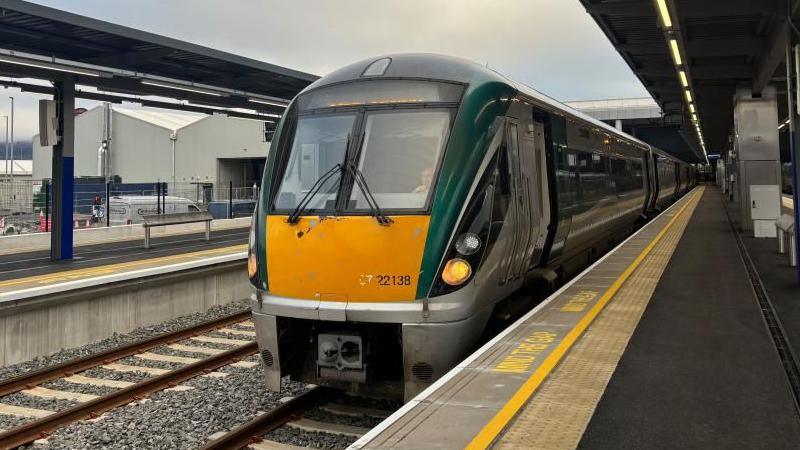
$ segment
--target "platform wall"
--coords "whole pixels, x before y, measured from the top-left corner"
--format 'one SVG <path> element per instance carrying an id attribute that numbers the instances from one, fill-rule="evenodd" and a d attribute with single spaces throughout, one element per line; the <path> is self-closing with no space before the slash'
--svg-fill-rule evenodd
<path id="1" fill-rule="evenodd" d="M 126 333 L 138 327 L 162 322 L 177 317 L 206 310 L 210 307 L 248 298 L 251 288 L 247 279 L 244 260 L 205 268 L 85 289 L 77 291 L 15 301 L 0 306 L 0 365 L 8 365 L 56 352 L 62 349 L 79 346 L 104 339 L 115 333 Z"/>

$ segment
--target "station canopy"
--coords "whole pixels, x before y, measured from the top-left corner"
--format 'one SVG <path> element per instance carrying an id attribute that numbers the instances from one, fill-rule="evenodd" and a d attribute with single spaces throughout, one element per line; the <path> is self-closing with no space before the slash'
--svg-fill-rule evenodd
<path id="1" fill-rule="evenodd" d="M 727 149 L 733 126 L 733 101 L 737 88 L 745 87 L 758 95 L 770 84 L 776 86 L 779 94 L 785 94 L 785 50 L 788 31 L 787 0 L 581 0 L 583 5 L 649 92 L 662 108 L 665 120 L 675 124 L 686 147 L 651 142 L 687 160 L 705 161 L 705 153 L 720 153 Z M 785 102 L 779 101 L 781 117 L 786 117 Z M 800 2 L 794 1 L 791 14 L 796 15 Z"/>
<path id="2" fill-rule="evenodd" d="M 0 77 L 0 85 L 20 88 L 26 91 L 52 94 L 52 86 L 27 82 L 23 79 L 55 80 L 70 76 L 78 86 L 75 97 L 114 102 L 132 101 L 143 105 L 211 114 L 221 110 L 230 115 L 271 120 L 280 115 L 288 101 L 318 77 L 310 74 L 151 33 L 19 0 L 0 0 Z M 176 101 L 153 100 L 152 95 Z"/>

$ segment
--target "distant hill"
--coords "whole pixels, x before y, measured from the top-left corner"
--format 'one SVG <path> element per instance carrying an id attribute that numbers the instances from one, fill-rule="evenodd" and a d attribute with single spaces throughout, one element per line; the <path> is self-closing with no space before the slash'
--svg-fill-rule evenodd
<path id="1" fill-rule="evenodd" d="M 15 142 L 14 149 L 14 160 L 32 160 L 32 141 L 19 141 Z M 5 142 L 0 141 L 0 160 L 5 160 L 6 157 L 5 152 Z M 10 151 L 10 145 L 9 147 L 9 153 Z M 9 158 L 10 160 L 10 153 Z"/>

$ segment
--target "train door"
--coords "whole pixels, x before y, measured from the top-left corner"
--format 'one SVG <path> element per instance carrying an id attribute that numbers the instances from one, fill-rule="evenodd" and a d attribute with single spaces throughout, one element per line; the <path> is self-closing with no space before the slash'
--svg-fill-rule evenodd
<path id="1" fill-rule="evenodd" d="M 643 209 L 643 213 L 647 213 L 648 210 L 650 210 L 654 200 L 655 194 L 653 183 L 652 170 L 652 159 L 648 150 L 643 153 L 643 170 L 646 182 L 646 200 L 645 205 Z"/>
<path id="2" fill-rule="evenodd" d="M 539 190 L 534 180 L 539 178 L 537 173 L 539 165 L 537 161 L 538 157 L 536 152 L 537 146 L 537 133 L 532 121 L 532 109 L 527 109 L 522 117 L 517 130 L 519 151 L 518 152 L 520 177 L 521 185 L 520 190 L 525 198 L 525 216 L 527 233 L 523 240 L 519 243 L 517 251 L 519 273 L 523 275 L 536 264 L 533 257 L 541 221 L 540 215 L 542 200 Z"/>
<path id="3" fill-rule="evenodd" d="M 644 191 L 645 195 L 644 208 L 643 213 L 646 213 L 650 205 L 650 201 L 653 197 L 653 186 L 650 180 L 650 159 L 646 151 L 642 157 L 644 163 L 642 167 L 647 184 Z"/>
<path id="4" fill-rule="evenodd" d="M 661 189 L 660 179 L 661 175 L 659 171 L 660 170 L 658 162 L 658 155 L 653 152 L 651 152 L 650 160 L 652 164 L 652 171 L 654 191 L 654 195 L 655 199 L 653 203 L 653 208 L 658 210 L 658 204 L 662 194 Z"/>
<path id="5" fill-rule="evenodd" d="M 507 123 L 506 132 L 508 164 L 513 200 L 509 206 L 510 221 L 512 225 L 513 234 L 509 242 L 508 254 L 509 261 L 504 279 L 506 281 L 515 279 L 521 276 L 525 266 L 525 258 L 530 232 L 530 222 L 531 214 L 529 188 L 524 176 L 524 172 L 520 155 L 519 138 L 519 122 L 510 118 Z"/>
<path id="6" fill-rule="evenodd" d="M 541 259 L 547 237 L 547 231 L 550 220 L 550 211 L 547 166 L 544 130 L 544 124 L 534 121 L 529 127 L 531 138 L 532 150 L 530 154 L 532 158 L 530 166 L 532 175 L 529 180 L 531 187 L 531 199 L 533 206 L 531 217 L 532 224 L 527 261 L 533 266 L 538 265 Z"/>

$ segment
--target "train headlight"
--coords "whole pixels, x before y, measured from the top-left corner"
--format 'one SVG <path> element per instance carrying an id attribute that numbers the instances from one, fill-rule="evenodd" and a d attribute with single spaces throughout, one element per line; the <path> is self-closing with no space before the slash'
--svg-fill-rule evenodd
<path id="1" fill-rule="evenodd" d="M 459 254 L 466 256 L 471 255 L 475 253 L 480 249 L 481 245 L 481 239 L 477 234 L 473 233 L 465 233 L 460 235 L 456 241 L 455 247 Z"/>
<path id="2" fill-rule="evenodd" d="M 247 264 L 248 276 L 250 280 L 255 280 L 258 274 L 257 260 L 256 253 L 257 255 L 256 230 L 256 215 L 253 216 L 248 241 L 248 249 Z"/>
<path id="3" fill-rule="evenodd" d="M 471 276 L 472 268 L 468 262 L 459 258 L 453 258 L 447 262 L 442 273 L 442 279 L 447 285 L 456 286 L 462 284 Z"/>
<path id="4" fill-rule="evenodd" d="M 255 279 L 257 274 L 257 266 L 256 255 L 253 253 L 249 253 L 247 261 L 248 277 L 251 279 Z"/>

